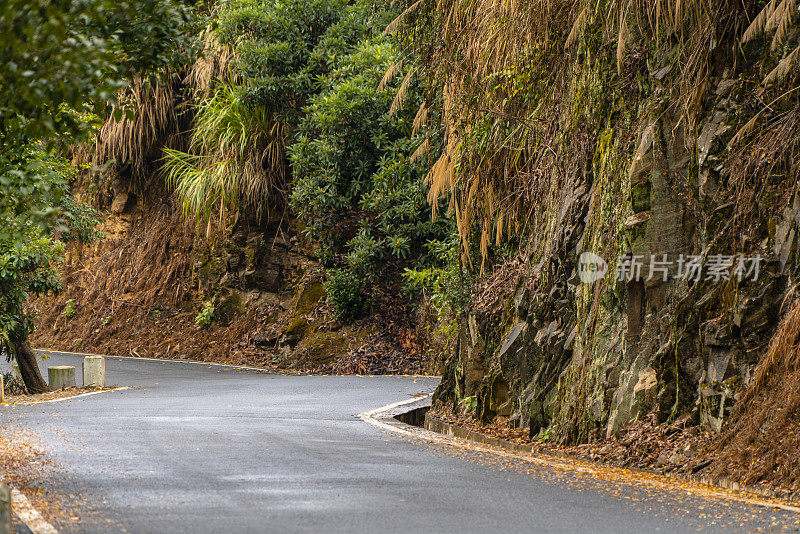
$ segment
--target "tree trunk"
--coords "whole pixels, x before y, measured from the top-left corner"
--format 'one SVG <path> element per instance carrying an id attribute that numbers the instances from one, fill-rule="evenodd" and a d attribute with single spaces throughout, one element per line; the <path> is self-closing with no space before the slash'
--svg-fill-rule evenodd
<path id="1" fill-rule="evenodd" d="M 38 366 L 37 357 L 28 340 L 26 340 L 15 345 L 14 355 L 18 365 L 24 383 L 29 394 L 34 394 L 46 392 L 50 390 L 47 384 L 41 374 Z"/>

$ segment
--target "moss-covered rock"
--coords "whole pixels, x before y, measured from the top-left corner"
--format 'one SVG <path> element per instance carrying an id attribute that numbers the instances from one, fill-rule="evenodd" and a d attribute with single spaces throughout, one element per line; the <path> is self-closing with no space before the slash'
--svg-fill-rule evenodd
<path id="1" fill-rule="evenodd" d="M 292 314 L 297 316 L 306 314 L 313 310 L 325 297 L 325 291 L 322 282 L 317 280 L 309 280 L 304 282 L 294 298 L 292 302 Z"/>
<path id="2" fill-rule="evenodd" d="M 214 309 L 214 317 L 220 324 L 228 324 L 237 316 L 241 314 L 244 310 L 244 303 L 242 295 L 239 291 L 232 290 L 225 296 L 220 298 Z"/>

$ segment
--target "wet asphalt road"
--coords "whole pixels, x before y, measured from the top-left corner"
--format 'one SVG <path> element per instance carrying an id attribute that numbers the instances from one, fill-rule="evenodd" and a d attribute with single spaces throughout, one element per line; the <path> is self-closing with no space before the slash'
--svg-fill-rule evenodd
<path id="1" fill-rule="evenodd" d="M 6 425 L 33 430 L 61 468 L 46 489 L 80 497 L 86 518 L 77 526 L 59 525 L 62 532 L 209 533 L 372 532 L 698 532 L 796 531 L 799 514 L 725 501 L 709 501 L 678 491 L 655 490 L 633 483 L 621 483 L 437 445 L 428 445 L 378 429 L 358 419 L 355 414 L 432 391 L 439 379 L 394 377 L 278 376 L 224 367 L 184 363 L 108 358 L 107 384 L 135 387 L 57 403 L 0 408 L 0 427 Z M 75 365 L 80 376 L 79 357 L 54 356 L 41 365 Z"/>

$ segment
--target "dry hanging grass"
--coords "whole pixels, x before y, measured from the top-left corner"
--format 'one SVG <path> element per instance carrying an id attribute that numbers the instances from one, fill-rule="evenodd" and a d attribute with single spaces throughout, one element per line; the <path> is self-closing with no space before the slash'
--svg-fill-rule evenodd
<path id="1" fill-rule="evenodd" d="M 174 76 L 168 76 L 163 79 L 149 79 L 135 78 L 129 86 L 120 92 L 115 109 L 123 112 L 118 121 L 113 114 L 105 121 L 97 136 L 95 144 L 94 161 L 99 164 L 113 161 L 117 169 L 127 165 L 130 169 L 133 185 L 142 188 L 149 183 L 152 176 L 151 164 L 160 157 L 161 146 L 180 146 L 179 100 L 174 87 L 175 82 Z"/>
<path id="2" fill-rule="evenodd" d="M 787 176 L 797 176 L 800 171 L 798 156 L 800 156 L 800 102 L 795 102 L 794 107 L 780 114 L 767 118 L 764 113 L 759 112 L 741 128 L 728 145 L 731 174 L 727 187 L 735 205 L 732 228 L 738 235 L 759 235 L 763 231 L 759 229 L 766 224 L 764 209 L 763 199 L 771 197 L 778 199 L 775 205 L 785 205 L 798 188 L 797 181 L 792 179 L 777 181 L 764 177 Z"/>
<path id="3" fill-rule="evenodd" d="M 403 64 L 402 59 L 392 64 L 386 72 L 379 83 L 377 87 L 378 92 L 384 90 L 393 79 L 402 72 Z"/>
<path id="4" fill-rule="evenodd" d="M 720 453 L 711 468 L 716 477 L 733 476 L 747 484 L 765 481 L 782 485 L 794 480 L 800 470 L 800 426 L 798 418 L 800 414 L 800 302 L 795 298 L 789 311 L 781 322 L 765 356 L 760 361 L 751 382 L 737 403 L 731 418 L 714 446 Z"/>
<path id="5" fill-rule="evenodd" d="M 200 34 L 203 41 L 203 52 L 190 68 L 185 80 L 194 90 L 198 98 L 208 97 L 213 89 L 216 82 L 221 81 L 227 83 L 235 83 L 240 80 L 231 67 L 235 59 L 234 48 L 228 45 L 224 45 L 219 42 L 217 34 L 212 27 L 208 27 Z"/>
<path id="6" fill-rule="evenodd" d="M 774 53 L 786 42 L 790 34 L 790 29 L 794 26 L 797 13 L 797 0 L 770 0 L 748 27 L 741 39 L 741 43 L 746 43 L 770 32 L 774 32 L 769 50 Z M 800 61 L 800 43 L 788 54 L 780 60 L 778 64 L 764 79 L 764 84 L 772 84 L 781 82 L 793 71 Z"/>
<path id="7" fill-rule="evenodd" d="M 527 202 L 533 198 L 546 199 L 548 189 L 558 183 L 559 167 L 565 167 L 571 158 L 551 141 L 573 126 L 563 121 L 571 113 L 571 86 L 575 82 L 569 66 L 577 50 L 588 50 L 594 55 L 601 54 L 606 42 L 615 43 L 617 68 L 619 76 L 638 42 L 656 37 L 657 47 L 670 48 L 677 40 L 681 53 L 677 60 L 678 89 L 673 104 L 681 106 L 687 131 L 694 129 L 706 92 L 710 44 L 742 11 L 726 1 L 713 3 L 679 0 L 620 0 L 601 5 L 587 0 L 536 0 L 531 2 L 482 0 L 439 0 L 425 4 L 413 1 L 387 31 L 403 31 L 423 64 L 425 79 L 432 91 L 421 110 L 434 106 L 440 107 L 445 138 L 444 149 L 428 173 L 429 201 L 436 205 L 445 194 L 450 200 L 449 210 L 456 220 L 467 257 L 470 231 L 476 226 L 481 230 L 480 246 L 484 259 L 491 243 L 498 243 L 524 226 L 531 227 L 530 215 L 547 209 Z M 604 41 L 585 36 L 586 29 L 600 26 Z M 395 104 L 402 100 L 399 92 Z"/>
<path id="8" fill-rule="evenodd" d="M 528 211 L 522 202 L 505 193 L 525 187 L 515 184 L 534 174 L 525 170 L 531 157 L 537 152 L 539 136 L 529 130 L 542 124 L 524 120 L 531 112 L 521 95 L 510 94 L 509 84 L 500 78 L 530 66 L 534 56 L 546 66 L 546 60 L 563 56 L 563 52 L 553 53 L 574 2 L 537 1 L 533 3 L 450 0 L 437 3 L 432 11 L 415 4 L 400 18 L 416 25 L 438 29 L 418 50 L 434 86 L 441 87 L 441 106 L 444 125 L 444 150 L 436 159 L 426 179 L 430 188 L 428 198 L 435 212 L 442 197 L 449 197 L 449 210 L 455 218 L 464 242 L 464 253 L 468 255 L 467 237 L 473 224 L 478 223 L 482 229 L 481 250 L 486 253 L 490 244 L 499 240 L 510 231 L 519 229 L 522 218 Z M 521 123 L 509 129 L 490 131 L 476 128 L 475 124 L 487 116 L 503 119 L 522 117 Z M 427 121 L 433 98 L 419 108 L 414 121 L 415 132 Z M 408 80 L 407 76 L 392 107 L 396 109 L 402 101 L 402 89 Z M 479 103 L 465 101 L 479 94 Z M 420 150 L 427 151 L 431 143 L 424 143 Z"/>
<path id="9" fill-rule="evenodd" d="M 415 74 L 416 70 L 412 68 L 408 71 L 403 79 L 391 104 L 388 114 L 391 117 L 404 107 L 403 106 L 408 96 L 410 87 Z"/>

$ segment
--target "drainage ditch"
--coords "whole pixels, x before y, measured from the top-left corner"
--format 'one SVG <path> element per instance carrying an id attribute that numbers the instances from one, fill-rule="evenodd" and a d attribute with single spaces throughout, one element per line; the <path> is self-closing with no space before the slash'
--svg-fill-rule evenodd
<path id="1" fill-rule="evenodd" d="M 430 406 L 424 406 L 395 416 L 395 419 L 401 422 L 418 427 L 424 427 L 426 413 L 430 410 Z"/>

